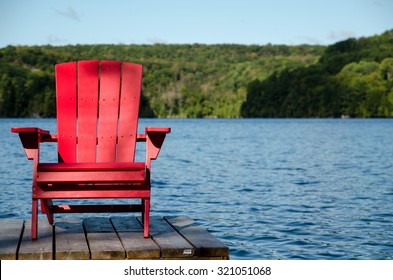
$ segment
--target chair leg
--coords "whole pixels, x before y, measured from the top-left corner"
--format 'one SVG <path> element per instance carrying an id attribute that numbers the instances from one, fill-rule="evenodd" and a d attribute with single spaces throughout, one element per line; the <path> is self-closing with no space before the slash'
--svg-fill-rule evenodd
<path id="1" fill-rule="evenodd" d="M 149 237 L 149 231 L 150 213 L 150 198 L 149 198 L 142 200 L 144 201 L 143 205 L 144 205 L 143 209 L 144 209 L 143 217 L 144 225 L 144 237 L 147 238 Z"/>
<path id="2" fill-rule="evenodd" d="M 41 199 L 41 204 L 42 212 L 46 214 L 49 224 L 53 225 L 53 214 L 50 209 L 50 208 L 53 204 L 52 200 L 50 199 Z"/>
<path id="3" fill-rule="evenodd" d="M 142 198 L 141 201 L 142 210 L 141 211 L 141 216 L 142 224 L 144 224 L 144 220 L 145 206 L 145 199 Z"/>
<path id="4" fill-rule="evenodd" d="M 38 223 L 38 200 L 36 199 L 32 199 L 32 211 L 31 228 L 31 236 L 33 240 L 37 239 Z"/>

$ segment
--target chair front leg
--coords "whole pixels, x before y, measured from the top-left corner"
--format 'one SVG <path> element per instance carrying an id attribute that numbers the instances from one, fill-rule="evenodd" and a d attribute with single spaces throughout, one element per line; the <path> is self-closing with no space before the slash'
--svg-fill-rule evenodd
<path id="1" fill-rule="evenodd" d="M 147 238 L 149 237 L 149 232 L 150 214 L 150 198 L 147 198 L 143 199 L 143 217 L 144 233 L 144 237 Z"/>
<path id="2" fill-rule="evenodd" d="M 31 237 L 33 240 L 37 239 L 38 223 L 38 199 L 34 199 L 33 197 L 32 202 L 32 210 L 31 227 Z"/>

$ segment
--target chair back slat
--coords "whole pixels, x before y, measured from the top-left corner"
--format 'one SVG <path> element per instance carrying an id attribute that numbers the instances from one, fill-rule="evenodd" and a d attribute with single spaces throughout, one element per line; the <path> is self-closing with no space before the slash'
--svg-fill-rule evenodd
<path id="1" fill-rule="evenodd" d="M 78 118 L 77 121 L 77 134 L 78 138 L 77 155 L 77 162 L 96 162 L 96 145 L 98 106 L 99 76 L 99 60 L 93 60 L 91 61 L 78 61 L 78 74 L 77 111 Z"/>
<path id="2" fill-rule="evenodd" d="M 140 100 L 142 81 L 142 65 L 131 63 L 123 63 L 122 72 L 121 95 L 120 102 L 119 122 L 118 131 L 118 145 L 116 162 L 125 162 L 134 161 L 139 113 Z"/>
<path id="3" fill-rule="evenodd" d="M 76 129 L 77 109 L 75 105 L 77 96 L 77 74 L 76 70 L 77 66 L 76 62 L 71 62 L 67 63 L 57 64 L 55 68 L 56 76 L 56 91 L 57 97 L 56 101 L 57 111 L 58 144 L 58 154 L 59 162 L 69 162 L 71 163 L 76 162 Z"/>
<path id="4" fill-rule="evenodd" d="M 118 124 L 119 102 L 121 75 L 121 63 L 117 61 L 102 61 L 100 69 L 100 88 L 99 111 L 99 116 L 97 132 L 98 147 L 97 148 L 98 153 L 97 160 L 99 162 L 114 162 L 116 155 L 116 141 Z"/>
<path id="5" fill-rule="evenodd" d="M 57 118 L 58 130 L 58 142 L 59 162 L 134 162 L 141 89 L 142 73 L 142 65 L 124 62 L 104 60 L 89 60 L 56 65 Z"/>

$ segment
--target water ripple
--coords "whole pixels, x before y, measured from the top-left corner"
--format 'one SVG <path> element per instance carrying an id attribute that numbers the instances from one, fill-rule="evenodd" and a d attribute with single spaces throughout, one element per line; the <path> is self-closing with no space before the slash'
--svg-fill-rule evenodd
<path id="1" fill-rule="evenodd" d="M 178 120 L 142 119 L 139 127 L 150 126 L 169 126 L 173 129 L 165 142 L 158 160 L 153 162 L 152 185 L 152 215 L 187 215 L 196 220 L 227 245 L 232 259 L 393 259 L 393 163 L 393 120 L 271 120 L 267 119 L 215 120 Z M 31 162 L 27 161 L 16 134 L 5 133 L 0 141 L 0 183 L 2 187 L 0 194 L 0 218 L 28 218 L 30 214 Z M 0 119 L 0 129 L 7 132 L 11 126 L 38 126 L 55 131 L 55 120 L 22 120 Z M 57 157 L 49 148 L 42 155 L 45 160 Z M 144 159 L 144 152 L 137 152 L 137 158 Z"/>

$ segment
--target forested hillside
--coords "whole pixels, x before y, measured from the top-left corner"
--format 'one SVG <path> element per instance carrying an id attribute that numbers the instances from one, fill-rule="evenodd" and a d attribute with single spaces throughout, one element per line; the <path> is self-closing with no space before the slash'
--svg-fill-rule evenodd
<path id="1" fill-rule="evenodd" d="M 141 116 L 170 117 L 240 117 L 240 109 L 246 98 L 246 91 L 248 83 L 255 79 L 263 80 L 273 73 L 288 69 L 292 69 L 316 63 L 326 47 L 316 46 L 281 46 L 208 45 L 84 45 L 57 47 L 49 46 L 10 46 L 0 49 L 0 117 L 55 117 L 54 63 L 85 59 L 114 59 L 144 64 L 143 91 L 143 100 L 141 108 Z"/>
<path id="2" fill-rule="evenodd" d="M 379 36 L 356 39 L 349 39 L 329 46 L 316 64 L 277 72 L 265 79 L 256 79 L 248 85 L 247 101 L 243 104 L 241 115 L 245 117 L 378 117 L 393 117 L 393 29 Z"/>
<path id="3" fill-rule="evenodd" d="M 149 45 L 83 45 L 55 47 L 51 46 L 10 46 L 0 49 L 0 117 L 55 117 L 54 63 L 86 59 L 114 59 L 144 64 L 143 95 L 141 107 L 141 116 L 150 117 L 339 117 L 343 115 L 355 117 L 393 117 L 393 30 L 372 37 L 346 40 L 327 47 L 307 45 L 296 46 L 274 45 L 259 46 L 255 45 L 167 45 L 163 44 Z"/>

